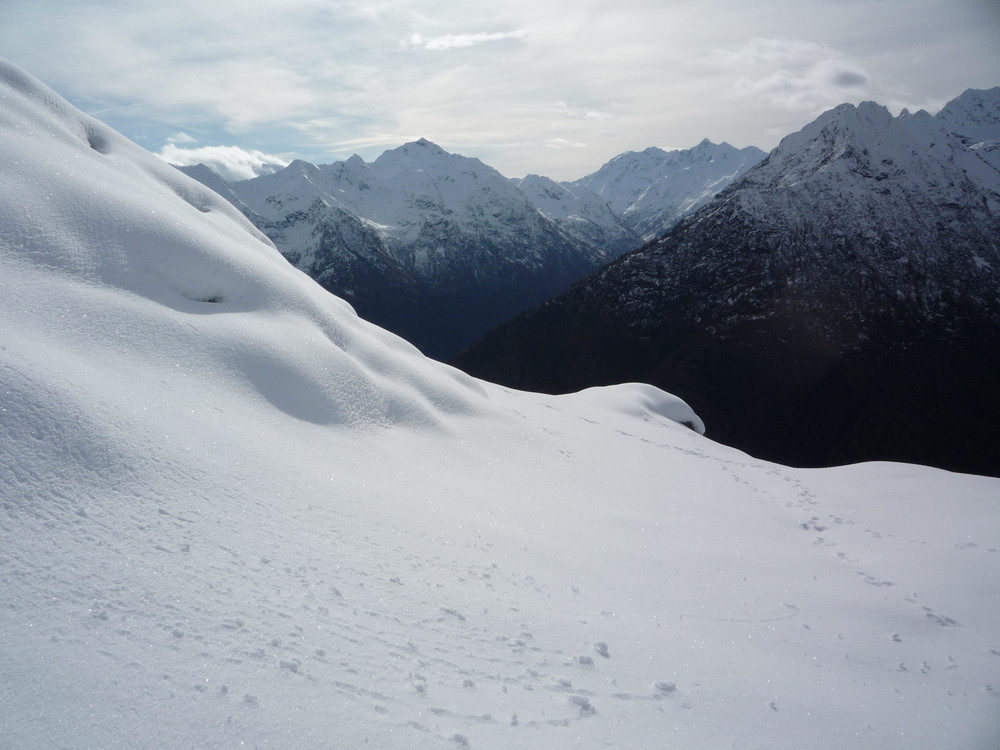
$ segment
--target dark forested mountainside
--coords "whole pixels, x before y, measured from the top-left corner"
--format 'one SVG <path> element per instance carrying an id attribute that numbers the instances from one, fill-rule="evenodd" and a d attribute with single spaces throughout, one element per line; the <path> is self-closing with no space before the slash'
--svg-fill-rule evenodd
<path id="1" fill-rule="evenodd" d="M 1000 360 L 1000 89 L 965 94 L 936 115 L 904 113 L 898 119 L 874 104 L 838 107 L 784 141 L 767 159 L 660 240 L 621 258 L 541 307 L 499 327 L 454 362 L 472 374 L 519 388 L 555 392 L 620 381 L 646 381 L 681 395 L 700 412 L 711 437 L 766 458 L 803 466 L 883 459 L 917 462 L 977 473 L 1000 474 L 1000 403 L 995 384 Z"/>

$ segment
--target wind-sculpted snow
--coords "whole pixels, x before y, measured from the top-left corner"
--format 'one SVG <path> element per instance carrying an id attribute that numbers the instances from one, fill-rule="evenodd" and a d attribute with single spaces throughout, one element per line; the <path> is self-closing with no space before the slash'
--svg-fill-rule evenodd
<path id="1" fill-rule="evenodd" d="M 296 417 L 327 424 L 389 424 L 404 415 L 424 422 L 440 410 L 478 412 L 483 401 L 480 388 L 454 371 L 447 379 L 453 393 L 443 394 L 440 375 L 428 376 L 428 362 L 404 342 L 360 321 L 346 304 L 328 295 L 281 258 L 271 243 L 224 200 L 92 119 L 72 111 L 48 92 L 40 93 L 20 73 L 7 73 L 21 84 L 5 92 L 0 119 L 5 131 L 3 183 L 5 217 L 4 262 L 13 331 L 35 328 L 41 337 L 61 335 L 56 321 L 72 316 L 73 338 L 65 347 L 102 347 L 100 321 L 106 321 L 115 307 L 124 307 L 124 321 L 115 324 L 121 353 L 129 356 L 146 339 L 156 343 L 151 352 L 140 353 L 141 363 L 182 369 L 207 390 L 216 379 L 255 398 L 261 398 Z M 409 368 L 405 378 L 387 378 L 386 373 Z M 430 404 L 427 414 L 418 417 L 416 404 Z M 52 278 L 38 276 L 38 268 L 47 268 Z"/>
<path id="2" fill-rule="evenodd" d="M 795 471 L 722 447 L 678 423 L 699 421 L 682 401 L 650 387 L 634 384 L 557 397 L 510 391 L 462 376 L 369 324 L 289 265 L 238 213 L 5 63 L 0 76 L 0 748 L 445 748 L 630 747 L 879 748 L 995 747 L 999 664 L 999 481 L 886 463 L 826 471 Z"/>
<path id="3" fill-rule="evenodd" d="M 630 383 L 613 386 L 589 388 L 574 394 L 567 394 L 559 397 L 560 402 L 575 404 L 580 408 L 599 408 L 615 415 L 642 419 L 646 422 L 659 416 L 685 426 L 701 435 L 705 434 L 705 425 L 689 405 L 679 398 L 647 384 L 637 383 Z"/>

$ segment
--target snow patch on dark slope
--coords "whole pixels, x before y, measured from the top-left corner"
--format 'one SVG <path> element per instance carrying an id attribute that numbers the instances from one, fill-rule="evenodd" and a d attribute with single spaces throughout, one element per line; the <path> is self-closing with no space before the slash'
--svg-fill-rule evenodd
<path id="1" fill-rule="evenodd" d="M 648 386 L 627 385 L 556 397 L 516 392 L 473 380 L 370 324 L 291 265 L 231 205 L 72 107 L 31 77 L 0 61 L 0 680 L 0 748 L 348 748 L 729 747 L 840 749 L 917 750 L 996 747 L 1000 481 L 887 463 L 824 471 L 792 470 L 714 443 L 679 423 L 698 419 L 681 401 Z"/>
<path id="2" fill-rule="evenodd" d="M 876 103 L 839 106 L 784 140 L 766 159 L 661 240 L 611 264 L 555 300 L 493 332 L 456 362 L 478 376 L 523 388 L 553 392 L 624 380 L 641 380 L 678 389 L 700 410 L 712 436 L 760 455 L 793 464 L 818 465 L 876 459 L 904 460 L 984 473 L 999 474 L 1000 410 L 993 382 L 1000 363 L 1000 174 L 993 166 L 991 145 L 1000 137 L 999 89 L 966 93 L 935 116 L 922 112 L 895 117 Z"/>

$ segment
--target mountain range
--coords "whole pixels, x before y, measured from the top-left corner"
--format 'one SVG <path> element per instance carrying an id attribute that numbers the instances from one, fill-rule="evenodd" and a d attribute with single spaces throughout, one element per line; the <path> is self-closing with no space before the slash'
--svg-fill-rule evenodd
<path id="1" fill-rule="evenodd" d="M 638 152 L 626 152 L 612 159 L 593 174 L 567 184 L 570 190 L 588 189 L 606 201 L 611 210 L 645 243 L 661 236 L 685 216 L 711 200 L 717 193 L 765 157 L 765 152 L 753 146 L 737 149 L 727 143 L 715 144 L 706 139 L 693 148 L 669 151 L 654 147 Z"/>
<path id="2" fill-rule="evenodd" d="M 659 239 L 617 260 L 548 303 L 496 329 L 454 362 L 475 375 L 524 389 L 558 393 L 611 382 L 639 380 L 677 389 L 702 413 L 716 438 L 772 460 L 810 466 L 880 459 L 925 463 L 965 471 L 1000 474 L 1000 404 L 995 383 L 1000 367 L 1000 89 L 966 91 L 936 114 L 903 112 L 896 118 L 878 104 L 841 105 L 785 139 L 762 161 Z"/>
<path id="3" fill-rule="evenodd" d="M 596 268 L 641 244 L 645 235 L 667 228 L 762 157 L 764 152 L 705 141 L 690 150 L 671 152 L 655 149 L 620 155 L 594 174 L 573 183 L 559 183 L 536 175 L 511 181 L 479 160 L 449 153 L 424 138 L 386 152 L 370 164 L 357 157 L 319 167 L 299 160 L 277 172 L 230 184 L 202 164 L 181 169 L 227 198 L 271 238 L 288 260 L 335 294 L 349 300 L 361 316 L 405 337 L 427 354 L 444 360 L 472 344 L 493 326 L 553 296 Z"/>
<path id="4" fill-rule="evenodd" d="M 896 463 L 804 471 L 760 460 L 703 436 L 701 416 L 679 397 L 635 382 L 560 396 L 511 391 L 424 357 L 406 341 L 369 323 L 286 261 L 267 238 L 228 202 L 72 105 L 31 76 L 0 59 L 0 747 L 20 750 L 273 747 L 304 748 L 752 748 L 855 750 L 991 750 L 997 746 L 1000 480 Z"/>

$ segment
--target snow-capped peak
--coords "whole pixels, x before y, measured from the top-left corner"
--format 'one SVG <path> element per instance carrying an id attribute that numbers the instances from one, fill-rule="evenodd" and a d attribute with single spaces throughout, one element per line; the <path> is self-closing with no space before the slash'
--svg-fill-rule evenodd
<path id="1" fill-rule="evenodd" d="M 614 211 L 625 219 L 626 224 L 646 241 L 664 233 L 681 218 L 699 207 L 764 157 L 764 152 L 753 147 L 737 149 L 727 143 L 715 144 L 706 138 L 693 148 L 669 151 L 654 146 L 639 152 L 630 151 L 616 156 L 594 173 L 568 184 L 572 187 L 586 187 L 604 199 Z"/>
<path id="2" fill-rule="evenodd" d="M 843 104 L 825 113 L 799 131 L 785 137 L 757 170 L 746 177 L 757 184 L 768 179 L 792 186 L 821 172 L 853 174 L 857 177 L 878 180 L 892 179 L 900 187 L 912 182 L 914 193 L 935 189 L 931 185 L 960 190 L 954 179 L 970 179 L 982 188 L 995 192 L 1000 191 L 1000 157 L 988 145 L 998 137 L 997 121 L 1000 110 L 1000 88 L 987 91 L 969 91 L 950 103 L 934 117 L 923 111 L 912 114 L 906 111 L 894 118 L 886 107 L 872 102 L 863 102 L 859 105 Z M 936 158 L 934 149 L 946 149 L 951 155 L 950 161 Z M 958 166 L 961 171 L 949 175 L 952 165 Z"/>
<path id="3" fill-rule="evenodd" d="M 481 164 L 478 160 L 450 153 L 431 141 L 422 138 L 416 141 L 406 143 L 394 149 L 387 150 L 374 160 L 371 167 L 382 170 L 393 170 L 406 169 L 410 170 L 431 169 L 438 171 L 451 168 L 460 163 L 467 168 L 472 161 Z"/>

